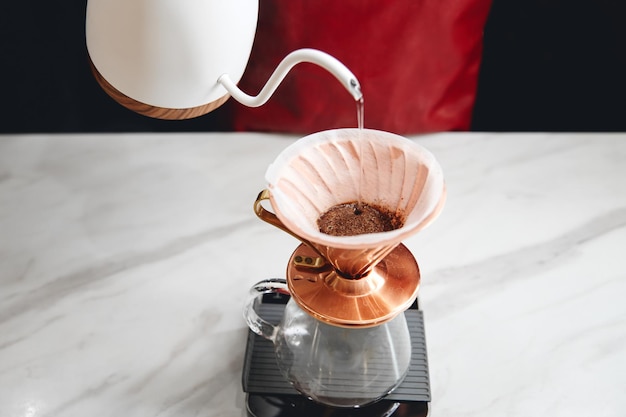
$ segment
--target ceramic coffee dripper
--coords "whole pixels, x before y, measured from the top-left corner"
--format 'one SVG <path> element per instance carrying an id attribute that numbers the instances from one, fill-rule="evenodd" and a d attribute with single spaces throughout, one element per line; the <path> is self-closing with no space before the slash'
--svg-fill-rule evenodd
<path id="1" fill-rule="evenodd" d="M 415 301 L 420 281 L 419 267 L 410 251 L 400 242 L 425 227 L 437 217 L 445 202 L 445 185 L 440 167 L 433 155 L 417 143 L 392 133 L 363 129 L 339 129 L 314 134 L 298 140 L 283 151 L 269 167 L 266 174 L 268 188 L 260 193 L 254 205 L 256 214 L 263 220 L 292 235 L 302 242 L 290 258 L 287 269 L 287 280 L 263 280 L 252 288 L 245 310 L 245 317 L 251 329 L 274 343 L 278 366 L 294 387 L 309 398 L 333 406 L 360 406 L 380 399 L 399 385 L 408 371 L 411 353 L 410 336 L 403 312 Z M 386 208 L 404 221 L 403 226 L 391 231 L 350 236 L 333 236 L 320 232 L 317 223 L 319 216 L 333 206 L 356 201 Z M 256 307 L 259 295 L 272 292 L 289 293 L 291 297 L 279 325 L 271 324 L 258 315 Z M 262 205 L 267 199 L 271 203 L 272 212 Z"/>

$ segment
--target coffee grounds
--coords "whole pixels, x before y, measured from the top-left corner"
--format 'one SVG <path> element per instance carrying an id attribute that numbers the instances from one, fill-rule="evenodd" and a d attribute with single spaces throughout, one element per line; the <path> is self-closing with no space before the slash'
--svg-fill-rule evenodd
<path id="1" fill-rule="evenodd" d="M 364 203 L 354 202 L 334 205 L 318 218 L 317 223 L 319 230 L 323 233 L 335 236 L 349 236 L 370 233 L 384 232 L 396 229 L 403 226 L 403 220 L 388 210 L 377 206 Z"/>

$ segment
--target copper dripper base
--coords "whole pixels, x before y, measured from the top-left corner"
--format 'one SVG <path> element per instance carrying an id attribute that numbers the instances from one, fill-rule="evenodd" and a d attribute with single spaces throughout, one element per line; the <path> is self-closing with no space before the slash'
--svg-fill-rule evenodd
<path id="1" fill-rule="evenodd" d="M 378 325 L 387 321 L 409 308 L 416 298 L 420 281 L 420 272 L 416 261 L 411 252 L 401 243 L 379 262 L 366 277 L 358 279 L 343 278 L 328 264 L 314 264 L 319 256 L 314 250 L 301 243 L 291 256 L 287 269 L 287 281 L 291 295 L 300 307 L 316 318 L 329 324 L 345 327 L 364 327 Z"/>

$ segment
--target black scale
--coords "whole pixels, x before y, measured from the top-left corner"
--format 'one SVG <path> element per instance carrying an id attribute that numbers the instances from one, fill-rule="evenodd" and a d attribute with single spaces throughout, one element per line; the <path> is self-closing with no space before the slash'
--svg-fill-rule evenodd
<path id="1" fill-rule="evenodd" d="M 277 366 L 272 342 L 249 331 L 243 369 L 242 381 L 243 389 L 246 394 L 247 416 L 252 417 L 357 417 L 374 416 L 397 417 L 427 417 L 431 398 L 423 313 L 420 309 L 417 301 L 404 313 L 409 327 L 412 345 L 412 356 L 408 374 L 398 388 L 378 402 L 358 408 L 336 408 L 317 403 L 298 393 L 280 372 Z M 258 310 L 261 316 L 268 321 L 277 324 L 281 318 L 289 296 L 278 294 L 270 294 L 263 296 Z"/>

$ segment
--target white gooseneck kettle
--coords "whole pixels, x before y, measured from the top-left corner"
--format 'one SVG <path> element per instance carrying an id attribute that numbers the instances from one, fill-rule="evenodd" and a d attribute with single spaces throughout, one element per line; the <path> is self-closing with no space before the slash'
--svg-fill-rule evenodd
<path id="1" fill-rule="evenodd" d="M 192 0 L 182 2 L 178 0 L 88 0 L 86 16 L 86 43 L 95 77 L 107 93 L 122 105 L 134 111 L 148 116 L 165 119 L 186 119 L 206 114 L 223 104 L 230 96 L 247 106 L 256 107 L 265 103 L 291 68 L 299 62 L 308 62 L 317 64 L 331 72 L 358 101 L 362 96 L 357 78 L 340 62 L 326 53 L 312 49 L 303 49 L 292 52 L 281 62 L 258 95 L 253 97 L 242 92 L 236 85 L 243 75 L 252 48 L 258 17 L 258 0 Z"/>

